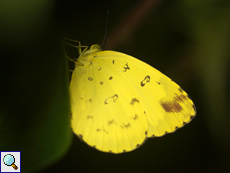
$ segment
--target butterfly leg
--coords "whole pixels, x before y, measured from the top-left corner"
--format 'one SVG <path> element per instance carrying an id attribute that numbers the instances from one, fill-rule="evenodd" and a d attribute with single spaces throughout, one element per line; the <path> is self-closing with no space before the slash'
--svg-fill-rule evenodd
<path id="1" fill-rule="evenodd" d="M 82 46 L 80 42 L 81 41 L 74 40 L 64 37 L 63 38 L 69 41 L 71 41 L 79 44 L 78 45 L 78 46 L 71 44 L 65 41 L 64 42 L 65 44 L 70 46 L 73 47 L 77 48 L 78 50 L 79 55 L 81 56 L 88 48 L 88 46 Z M 82 49 L 82 48 L 84 48 L 83 52 Z"/>

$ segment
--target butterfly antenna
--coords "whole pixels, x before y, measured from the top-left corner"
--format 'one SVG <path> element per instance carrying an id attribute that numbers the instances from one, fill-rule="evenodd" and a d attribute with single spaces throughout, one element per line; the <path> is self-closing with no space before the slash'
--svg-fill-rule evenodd
<path id="1" fill-rule="evenodd" d="M 109 14 L 109 10 L 106 6 L 107 12 L 107 16 L 105 28 L 105 32 L 102 44 L 101 43 L 101 48 L 104 44 L 106 39 L 107 30 L 108 24 Z"/>

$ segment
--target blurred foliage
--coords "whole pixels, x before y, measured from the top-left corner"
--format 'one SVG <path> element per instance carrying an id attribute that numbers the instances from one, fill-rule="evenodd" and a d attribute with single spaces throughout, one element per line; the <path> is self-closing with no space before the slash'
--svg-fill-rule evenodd
<path id="1" fill-rule="evenodd" d="M 21 168 L 22 172 L 34 172 L 43 168 L 57 160 L 66 152 L 69 147 L 72 137 L 70 126 L 70 115 L 68 89 L 68 70 L 60 33 L 53 17 L 53 10 L 54 2 L 45 0 L 35 1 L 17 0 L 19 1 L 0 1 L 0 24 L 1 28 L 0 41 L 0 74 L 1 78 L 0 91 L 0 151 L 21 151 Z"/>
<path id="2" fill-rule="evenodd" d="M 0 150 L 22 150 L 22 168 L 31 172 L 50 166 L 41 172 L 148 172 L 225 172 L 229 172 L 230 154 L 230 118 L 228 107 L 230 103 L 229 96 L 230 78 L 229 74 L 230 44 L 230 2 L 226 0 L 176 0 L 172 1 L 156 0 L 121 0 L 116 1 L 102 0 L 89 1 L 79 0 L 61 0 L 28 2 L 15 0 L 15 4 L 2 0 L 0 4 L 0 23 L 1 29 L 0 42 L 1 46 L 0 73 L 1 77 L 0 94 Z M 105 49 L 110 49 L 129 54 L 150 64 L 164 73 L 175 81 L 187 91 L 197 107 L 197 115 L 191 123 L 175 133 L 167 135 L 161 138 L 148 139 L 146 143 L 138 149 L 132 152 L 118 155 L 103 153 L 89 147 L 75 136 L 71 148 L 68 149 L 71 139 L 68 87 L 68 70 L 61 41 L 62 36 L 81 41 L 83 45 L 101 44 L 103 40 L 107 13 L 106 6 L 110 12 L 105 45 Z M 71 58 L 78 57 L 77 50 L 67 47 L 68 54 Z"/>

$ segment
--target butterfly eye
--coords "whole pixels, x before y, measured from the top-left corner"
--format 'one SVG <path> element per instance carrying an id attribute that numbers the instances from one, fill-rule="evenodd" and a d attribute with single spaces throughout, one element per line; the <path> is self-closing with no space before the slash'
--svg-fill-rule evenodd
<path id="1" fill-rule="evenodd" d="M 95 44 L 91 46 L 90 49 L 98 49 L 96 50 L 101 49 L 100 45 L 96 44 Z"/>

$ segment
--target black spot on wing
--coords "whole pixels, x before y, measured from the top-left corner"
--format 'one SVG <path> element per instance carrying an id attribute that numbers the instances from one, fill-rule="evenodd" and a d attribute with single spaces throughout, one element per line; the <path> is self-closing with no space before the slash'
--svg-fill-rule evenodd
<path id="1" fill-rule="evenodd" d="M 81 134 L 77 136 L 79 136 L 79 138 L 83 139 L 83 136 Z"/>
<path id="2" fill-rule="evenodd" d="M 105 82 L 100 81 L 100 85 L 101 85 Z"/>
<path id="3" fill-rule="evenodd" d="M 190 120 L 191 120 L 196 116 L 194 115 L 192 116 L 190 116 Z"/>
<path id="4" fill-rule="evenodd" d="M 157 81 L 156 82 L 159 86 L 161 83 Z"/>
<path id="5" fill-rule="evenodd" d="M 126 72 L 126 71 L 131 69 L 129 67 L 127 62 L 125 65 L 126 66 L 122 68 L 126 69 L 123 71 Z"/>
<path id="6" fill-rule="evenodd" d="M 173 113 L 176 112 L 177 113 L 181 112 L 183 109 L 181 105 L 177 102 L 169 101 L 165 101 L 167 102 L 161 102 L 161 104 L 162 108 L 166 111 L 164 112 L 168 112 L 171 113 L 169 112 Z"/>
<path id="7" fill-rule="evenodd" d="M 134 119 L 132 120 L 136 120 L 140 118 L 135 114 L 135 116 L 130 118 Z"/>
<path id="8" fill-rule="evenodd" d="M 90 81 L 93 81 L 93 78 L 92 77 L 88 77 L 89 82 Z"/>
<path id="9" fill-rule="evenodd" d="M 85 100 L 85 99 L 81 97 L 79 98 L 87 103 L 88 102 L 92 102 L 92 99 L 91 98 L 87 100 Z"/>
<path id="10" fill-rule="evenodd" d="M 94 121 L 93 116 L 89 115 L 85 118 L 90 119 L 93 121 Z"/>
<path id="11" fill-rule="evenodd" d="M 131 127 L 130 123 L 126 124 L 123 123 L 123 124 L 119 126 L 123 129 L 126 128 L 130 128 Z"/>
<path id="12" fill-rule="evenodd" d="M 114 124 L 118 125 L 117 124 L 117 122 L 113 119 L 108 121 L 108 126 Z"/>
<path id="13" fill-rule="evenodd" d="M 131 103 L 130 101 L 130 105 L 134 105 L 135 103 L 139 103 L 139 100 L 136 98 L 132 98 Z"/>
<path id="14" fill-rule="evenodd" d="M 83 137 L 81 134 L 78 134 L 77 136 L 80 140 L 80 141 L 84 142 Z"/>
<path id="15" fill-rule="evenodd" d="M 176 113 L 174 112 L 178 113 L 183 111 L 183 109 L 181 105 L 181 102 L 182 104 L 185 100 L 189 99 L 188 97 L 182 94 L 180 95 L 175 94 L 175 97 L 171 100 L 160 100 L 160 103 L 162 107 L 165 111 L 165 112 L 172 113 Z"/>
<path id="16" fill-rule="evenodd" d="M 116 102 L 117 98 L 118 100 L 118 95 L 116 94 L 111 97 L 107 98 L 104 102 L 104 104 L 107 104 L 112 102 Z"/>
<path id="17" fill-rule="evenodd" d="M 177 89 L 182 93 L 183 93 L 183 89 L 181 88 Z"/>
<path id="18" fill-rule="evenodd" d="M 127 128 L 131 127 L 130 123 L 126 124 L 123 125 Z"/>
<path id="19" fill-rule="evenodd" d="M 113 60 L 112 62 L 114 65 L 115 61 L 115 60 Z"/>
<path id="20" fill-rule="evenodd" d="M 108 130 L 107 132 L 103 127 L 101 128 L 96 129 L 97 132 L 103 132 L 107 134 L 108 134 Z"/>
<path id="21" fill-rule="evenodd" d="M 146 83 L 150 82 L 150 76 L 148 75 L 140 82 L 142 83 L 140 83 L 142 87 L 145 86 Z"/>
<path id="22" fill-rule="evenodd" d="M 112 75 L 109 79 L 110 80 L 114 79 L 113 78 Z"/>

